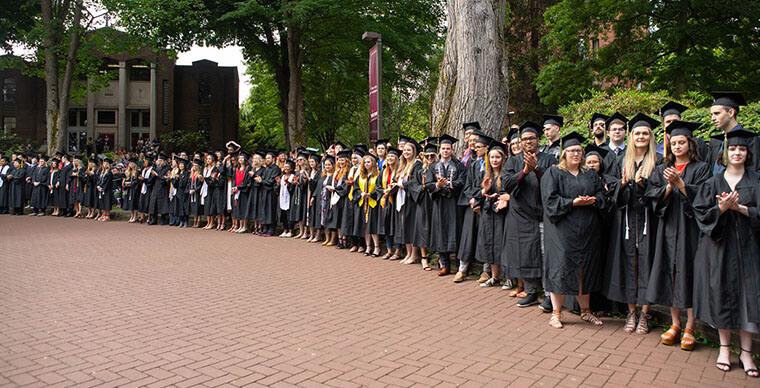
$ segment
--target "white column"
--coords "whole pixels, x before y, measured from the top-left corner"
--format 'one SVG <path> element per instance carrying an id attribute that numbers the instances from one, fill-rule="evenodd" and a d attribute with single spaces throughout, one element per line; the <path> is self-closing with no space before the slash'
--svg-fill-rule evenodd
<path id="1" fill-rule="evenodd" d="M 111 150 L 121 147 L 127 148 L 130 144 L 130 132 L 127 126 L 126 104 L 128 95 L 127 90 L 128 79 L 127 78 L 127 69 L 126 62 L 120 60 L 119 65 L 119 81 L 118 106 L 117 129 L 115 136 L 115 140 Z"/>
<path id="2" fill-rule="evenodd" d="M 151 141 L 155 138 L 157 133 L 158 117 L 158 102 L 157 95 L 158 91 L 157 66 L 155 63 L 150 65 L 151 70 L 150 87 L 150 137 L 149 141 Z"/>

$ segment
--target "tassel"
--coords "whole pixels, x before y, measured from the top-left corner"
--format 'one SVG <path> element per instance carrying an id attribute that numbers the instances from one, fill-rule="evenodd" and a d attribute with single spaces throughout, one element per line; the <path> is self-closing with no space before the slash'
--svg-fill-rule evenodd
<path id="1" fill-rule="evenodd" d="M 724 132 L 723 150 L 723 155 L 722 155 L 724 167 L 728 166 L 728 155 L 727 136 L 727 132 Z"/>
<path id="2" fill-rule="evenodd" d="M 625 233 L 625 239 L 628 240 L 629 238 L 629 222 L 627 209 L 626 208 L 625 217 L 626 226 Z"/>

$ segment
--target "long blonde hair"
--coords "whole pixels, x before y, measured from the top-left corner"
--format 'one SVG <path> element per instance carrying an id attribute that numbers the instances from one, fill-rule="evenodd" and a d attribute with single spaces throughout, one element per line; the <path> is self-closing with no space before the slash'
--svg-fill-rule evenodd
<path id="1" fill-rule="evenodd" d="M 397 169 L 397 176 L 401 178 L 407 178 L 410 174 L 416 160 L 417 152 L 415 145 L 411 143 L 407 143 L 403 146 L 405 147 L 407 146 L 412 147 L 413 153 L 412 157 L 410 162 L 403 155 L 403 151 L 400 158 L 401 160 Z"/>
<path id="2" fill-rule="evenodd" d="M 133 163 L 129 162 L 128 165 L 127 169 L 125 172 L 125 178 L 136 178 L 137 176 L 137 170 L 136 166 L 134 169 L 132 166 Z"/>
<path id="3" fill-rule="evenodd" d="M 486 174 L 484 174 L 483 180 L 481 184 L 482 187 L 487 177 L 493 182 L 495 181 L 497 183 L 497 187 L 501 187 L 501 173 L 505 164 L 506 160 L 506 154 L 498 148 L 493 149 L 498 152 L 502 158 L 501 163 L 497 172 L 491 165 L 491 158 L 488 158 L 488 153 L 492 152 L 490 150 L 484 157 L 486 161 Z M 483 187 L 484 189 L 489 190 L 492 188 L 490 187 Z"/>
<path id="4" fill-rule="evenodd" d="M 557 166 L 560 170 L 567 171 L 567 154 L 566 149 L 561 151 L 559 164 Z M 582 149 L 582 158 L 579 167 L 579 171 L 584 173 L 589 170 L 586 164 L 586 159 L 585 150 Z"/>
<path id="5" fill-rule="evenodd" d="M 624 171 L 625 171 L 627 180 L 633 181 L 637 172 L 636 165 L 635 144 L 634 146 L 633 134 L 639 127 L 632 129 L 627 141 L 626 150 L 623 161 Z M 642 177 L 649 178 L 656 165 L 656 146 L 655 137 L 651 129 L 652 128 L 644 127 L 648 130 L 649 136 L 649 142 L 647 151 L 643 158 L 642 163 L 639 167 L 642 171 Z"/>
<path id="6" fill-rule="evenodd" d="M 365 179 L 375 177 L 375 178 L 379 175 L 379 171 L 377 161 L 371 155 L 367 155 L 362 158 L 359 168 L 359 173 L 362 179 Z M 372 161 L 372 165 L 371 170 L 367 170 L 364 163 L 368 158 Z"/>

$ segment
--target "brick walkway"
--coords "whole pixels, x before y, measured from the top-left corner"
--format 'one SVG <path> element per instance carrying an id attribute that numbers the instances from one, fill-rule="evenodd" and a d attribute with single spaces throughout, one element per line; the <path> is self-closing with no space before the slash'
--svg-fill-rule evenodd
<path id="1" fill-rule="evenodd" d="M 0 216 L 0 386 L 298 386 L 307 387 L 404 386 L 540 386 L 687 386 L 700 387 L 757 385 L 742 374 L 734 356 L 733 370 L 725 375 L 713 366 L 717 350 L 701 346 L 693 354 L 659 344 L 659 332 L 645 336 L 623 334 L 620 320 L 608 320 L 601 330 L 581 322 L 577 316 L 565 314 L 566 328 L 560 331 L 548 328 L 548 316 L 534 307 L 519 310 L 501 289 L 480 289 L 473 280 L 457 285 L 420 269 L 298 241 L 198 230 L 140 226 L 123 222 L 100 223 L 74 219 Z"/>

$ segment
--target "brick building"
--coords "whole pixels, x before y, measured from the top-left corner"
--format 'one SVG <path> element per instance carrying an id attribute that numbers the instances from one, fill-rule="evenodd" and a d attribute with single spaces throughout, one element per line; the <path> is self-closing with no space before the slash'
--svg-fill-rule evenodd
<path id="1" fill-rule="evenodd" d="M 71 101 L 66 137 L 66 149 L 70 152 L 81 152 L 88 143 L 102 150 L 109 149 L 134 148 L 140 140 L 147 142 L 175 130 L 197 131 L 206 136 L 212 148 L 221 147 L 226 140 L 236 139 L 239 125 L 238 96 L 238 75 L 236 67 L 222 67 L 209 60 L 196 61 L 190 66 L 179 66 L 162 51 L 158 54 L 146 46 L 133 56 L 125 54 L 102 56 L 103 64 L 102 71 L 112 73 L 112 79 L 105 88 L 95 92 L 88 91 L 84 101 Z M 2 89 L 0 112 L 4 133 L 14 133 L 22 138 L 46 143 L 45 113 L 46 99 L 45 83 L 43 79 L 27 76 L 14 69 L 0 70 L 0 85 Z"/>

